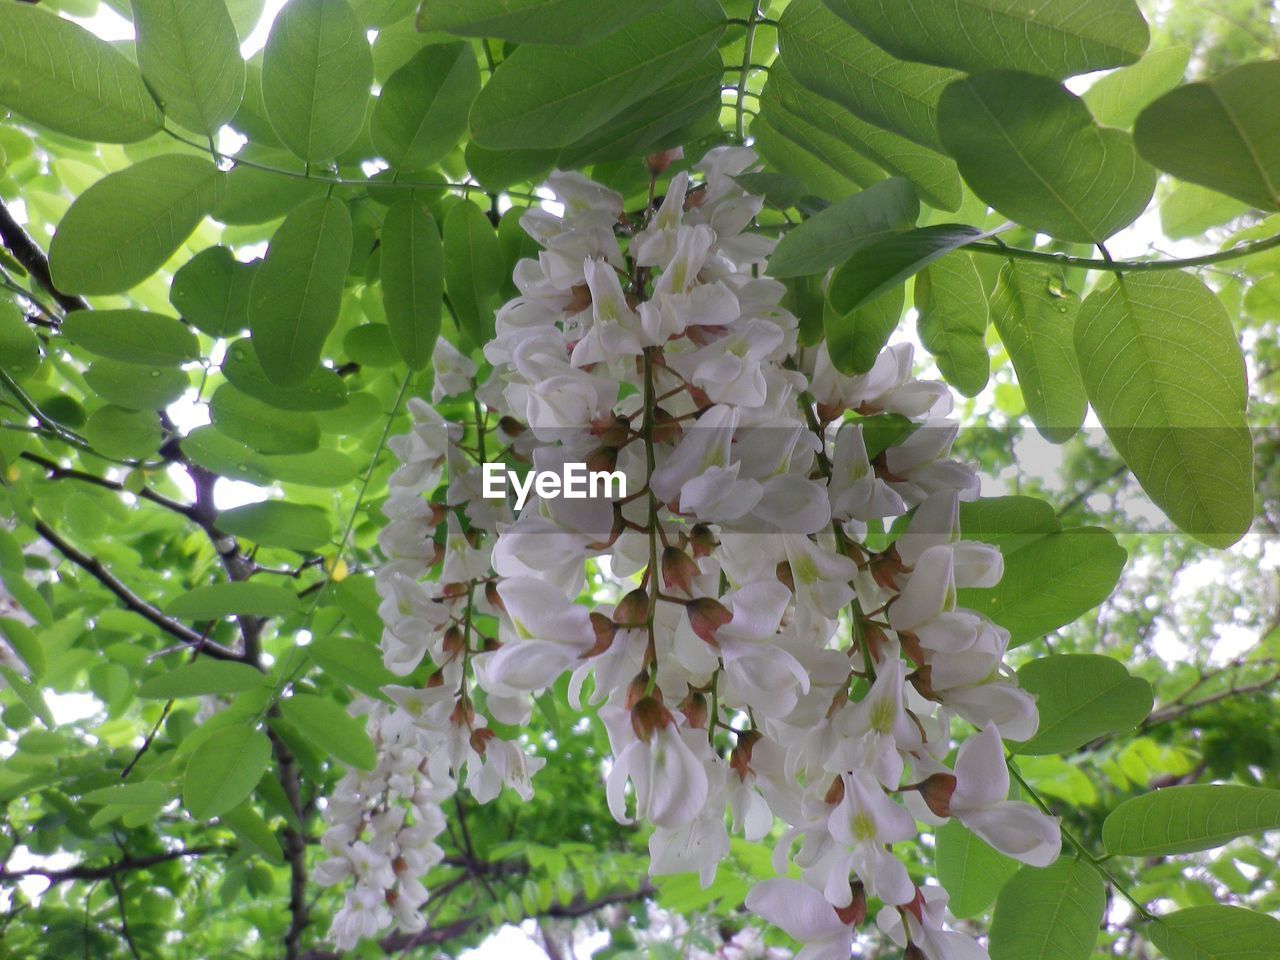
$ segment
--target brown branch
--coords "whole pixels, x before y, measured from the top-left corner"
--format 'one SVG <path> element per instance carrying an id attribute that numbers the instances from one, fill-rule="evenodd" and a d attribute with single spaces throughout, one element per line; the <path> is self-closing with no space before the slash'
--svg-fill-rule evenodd
<path id="1" fill-rule="evenodd" d="M 45 468 L 47 480 L 71 479 L 93 485 L 120 493 L 133 493 L 122 483 L 80 470 L 64 467 L 53 460 L 26 450 L 18 455 L 21 458 Z M 133 495 L 156 504 L 190 519 L 195 519 L 193 507 L 170 499 L 144 487 Z"/>
<path id="2" fill-rule="evenodd" d="M 298 960 L 301 956 L 301 939 L 311 917 L 306 897 L 308 874 L 306 859 L 306 838 L 300 830 L 295 829 L 286 822 L 283 833 L 285 855 L 290 867 L 290 888 L 289 909 L 292 918 L 284 940 L 287 960 Z M 303 821 L 305 815 L 296 763 L 288 747 L 275 731 L 268 725 L 267 731 L 271 741 L 279 772 L 282 789 L 299 822 Z"/>
<path id="3" fill-rule="evenodd" d="M 488 919 L 487 915 L 462 918 L 439 927 L 431 927 L 417 933 L 396 933 L 379 940 L 379 945 L 387 955 L 422 946 L 444 944 L 472 933 Z M 565 905 L 553 904 L 550 908 L 532 915 L 531 919 L 550 918 L 572 919 L 589 915 L 609 906 L 633 902 L 652 897 L 655 889 L 646 881 L 636 889 L 608 894 L 589 900 L 580 897 Z M 342 960 L 343 954 L 317 948 L 301 955 L 297 960 Z"/>
<path id="4" fill-rule="evenodd" d="M 91 575 L 117 597 L 126 608 L 138 614 L 158 627 L 163 631 L 188 645 L 202 647 L 204 653 L 217 659 L 240 661 L 245 659 L 240 653 L 219 644 L 204 640 L 201 634 L 166 616 L 158 609 L 139 597 L 111 573 L 99 559 L 83 552 L 72 545 L 42 520 L 35 519 L 35 531 L 70 561 Z"/>
<path id="5" fill-rule="evenodd" d="M 53 884 L 75 881 L 99 881 L 111 878 L 119 874 L 143 869 L 182 858 L 229 852 L 229 848 L 215 845 L 208 845 L 134 857 L 126 857 L 100 866 L 78 865 L 60 870 L 49 870 L 38 868 L 0 871 L 0 883 L 13 883 L 27 877 L 41 877 Z"/>
<path id="6" fill-rule="evenodd" d="M 12 216 L 6 206 L 0 201 L 0 238 L 18 262 L 25 268 L 34 280 L 50 294 L 64 310 L 71 311 L 90 308 L 88 304 L 82 297 L 65 294 L 56 288 L 51 277 L 48 260 L 44 253 Z"/>

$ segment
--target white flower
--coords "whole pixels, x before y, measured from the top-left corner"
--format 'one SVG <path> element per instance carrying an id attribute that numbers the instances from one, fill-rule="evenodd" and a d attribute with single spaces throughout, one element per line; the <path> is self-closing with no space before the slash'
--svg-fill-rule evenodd
<path id="1" fill-rule="evenodd" d="M 950 813 L 993 847 L 1006 855 L 1032 866 L 1045 867 L 1057 860 L 1061 850 L 1061 836 L 1058 822 L 1027 803 L 1008 800 L 1009 779 L 999 731 L 993 723 L 960 746 L 955 765 L 955 787 L 948 804 Z"/>
<path id="2" fill-rule="evenodd" d="M 666 713 L 664 722 L 654 727 L 647 739 L 635 738 L 617 755 L 606 782 L 606 793 L 610 811 L 621 824 L 644 820 L 659 826 L 674 828 L 687 824 L 700 813 L 708 795 L 708 780 L 703 758 L 696 754 L 685 740 L 670 713 Z M 629 779 L 633 787 L 635 798 L 635 818 L 627 817 L 623 790 Z"/>
<path id="3" fill-rule="evenodd" d="M 795 960 L 849 960 L 853 941 L 853 923 L 842 919 L 836 909 L 816 890 L 799 880 L 777 878 L 758 882 L 747 895 L 745 906 L 804 945 Z"/>
<path id="4" fill-rule="evenodd" d="M 944 923 L 953 920 L 946 908 L 948 896 L 945 890 L 935 885 L 925 885 L 915 903 L 902 909 L 886 906 L 879 911 L 876 919 L 877 925 L 898 947 L 906 947 L 909 942 L 915 944 L 923 953 L 926 960 L 989 960 L 987 950 L 966 934 L 944 928 Z"/>

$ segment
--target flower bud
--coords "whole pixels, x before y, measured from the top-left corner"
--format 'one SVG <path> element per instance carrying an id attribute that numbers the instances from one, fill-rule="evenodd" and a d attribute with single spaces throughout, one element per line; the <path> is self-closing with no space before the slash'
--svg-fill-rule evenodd
<path id="1" fill-rule="evenodd" d="M 625 702 L 626 707 L 629 711 L 641 700 L 647 695 L 648 689 L 648 676 L 644 672 L 634 677 L 628 686 Z"/>
<path id="2" fill-rule="evenodd" d="M 865 921 L 867 914 L 867 898 L 864 884 L 860 881 L 852 881 L 850 885 L 852 896 L 850 904 L 842 908 L 835 908 L 837 915 L 843 923 L 854 927 L 859 926 Z"/>
<path id="3" fill-rule="evenodd" d="M 625 418 L 611 412 L 605 416 L 592 422 L 589 426 L 589 433 L 598 439 L 603 446 L 620 447 L 625 444 L 629 437 L 630 431 L 629 421 Z"/>
<path id="4" fill-rule="evenodd" d="M 624 628 L 633 628 L 644 625 L 648 619 L 649 601 L 647 591 L 643 588 L 637 588 L 626 595 L 616 606 L 612 618 L 615 623 Z"/>
<path id="5" fill-rule="evenodd" d="M 701 692 L 691 691 L 679 705 L 679 709 L 692 728 L 705 729 L 709 718 L 709 710 L 706 698 Z"/>
<path id="6" fill-rule="evenodd" d="M 692 547 L 694 557 L 699 559 L 710 555 L 718 544 L 709 526 L 699 523 L 694 525 L 689 535 L 689 540 Z"/>
<path id="7" fill-rule="evenodd" d="M 488 728 L 474 729 L 469 738 L 469 743 L 472 749 L 477 753 L 483 756 L 485 754 L 488 741 L 492 740 L 495 736 L 494 732 Z"/>
<path id="8" fill-rule="evenodd" d="M 776 579 L 794 593 L 795 591 L 795 584 L 793 572 L 789 562 L 783 561 L 777 564 L 775 572 Z"/>
<path id="9" fill-rule="evenodd" d="M 824 802 L 830 806 L 834 806 L 838 804 L 843 800 L 845 793 L 845 787 L 843 777 L 836 776 L 833 780 L 824 797 Z"/>
<path id="10" fill-rule="evenodd" d="M 950 806 L 950 800 L 956 788 L 957 780 L 954 775 L 942 773 L 930 775 L 916 787 L 931 812 L 940 817 L 951 817 Z"/>
<path id="11" fill-rule="evenodd" d="M 653 441 L 657 443 L 673 443 L 681 437 L 683 430 L 678 420 L 671 414 L 661 407 L 654 407 Z"/>
<path id="12" fill-rule="evenodd" d="M 678 146 L 667 150 L 650 154 L 645 157 L 645 164 L 651 176 L 656 177 L 664 172 L 676 161 L 684 157 L 683 146 Z"/>
<path id="13" fill-rule="evenodd" d="M 616 468 L 619 452 L 617 448 L 606 446 L 597 449 L 590 454 L 586 461 L 586 465 L 589 470 L 596 472 L 611 472 Z"/>
<path id="14" fill-rule="evenodd" d="M 465 643 L 465 633 L 454 623 L 448 627 L 444 633 L 442 645 L 448 660 L 452 660 L 464 651 Z"/>
<path id="15" fill-rule="evenodd" d="M 738 775 L 741 781 L 745 781 L 750 770 L 753 746 L 764 737 L 759 731 L 751 730 L 738 735 L 737 744 L 730 754 L 729 765 Z"/>
<path id="16" fill-rule="evenodd" d="M 592 303 L 590 289 L 585 282 L 572 287 L 570 299 L 564 309 L 567 315 L 577 314 L 589 308 Z"/>
<path id="17" fill-rule="evenodd" d="M 510 415 L 503 415 L 499 421 L 498 426 L 498 430 L 505 435 L 514 438 L 522 435 L 527 431 L 527 426 Z"/>
<path id="18" fill-rule="evenodd" d="M 711 646 L 717 646 L 715 633 L 718 628 L 730 622 L 733 616 L 730 610 L 717 600 L 709 597 L 695 599 L 685 606 L 692 629 L 698 637 Z"/>
<path id="19" fill-rule="evenodd" d="M 593 611 L 589 616 L 590 622 L 594 631 L 596 640 L 592 648 L 581 655 L 580 659 L 588 659 L 599 655 L 607 651 L 612 646 L 618 626 L 601 613 Z"/>
<path id="20" fill-rule="evenodd" d="M 661 560 L 661 568 L 664 587 L 668 590 L 679 590 L 691 597 L 693 582 L 701 573 L 695 561 L 677 547 L 670 546 L 664 549 Z"/>
<path id="21" fill-rule="evenodd" d="M 484 587 L 486 600 L 489 605 L 496 610 L 505 613 L 506 611 L 505 604 L 499 592 L 496 581 L 491 580 L 486 582 Z"/>
<path id="22" fill-rule="evenodd" d="M 650 741 L 657 730 L 664 728 L 674 722 L 670 711 L 654 696 L 649 696 L 641 699 L 632 709 L 631 714 L 632 726 L 637 738 L 643 741 Z"/>

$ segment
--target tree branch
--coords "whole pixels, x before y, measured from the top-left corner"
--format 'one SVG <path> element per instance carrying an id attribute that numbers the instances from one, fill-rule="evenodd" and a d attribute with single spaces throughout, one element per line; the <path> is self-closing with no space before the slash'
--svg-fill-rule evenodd
<path id="1" fill-rule="evenodd" d="M 13 883 L 27 877 L 41 877 L 53 884 L 75 881 L 99 881 L 112 878 L 120 874 L 138 870 L 179 859 L 228 852 L 228 848 L 215 845 L 209 845 L 134 857 L 126 857 L 101 866 L 78 865 L 60 870 L 48 870 L 40 868 L 31 868 L 20 870 L 0 870 L 0 883 Z"/>
<path id="2" fill-rule="evenodd" d="M 309 922 L 309 909 L 306 897 L 308 877 L 306 858 L 306 840 L 302 833 L 286 823 L 283 833 L 285 855 L 290 867 L 290 888 L 289 909 L 292 918 L 284 940 L 287 960 L 300 960 L 301 938 Z M 267 731 L 277 763 L 283 791 L 300 824 L 305 817 L 300 790 L 300 783 L 294 758 L 283 740 L 268 724 Z"/>
<path id="3" fill-rule="evenodd" d="M 51 277 L 48 260 L 44 253 L 12 216 L 6 206 L 0 201 L 0 238 L 19 263 L 25 268 L 34 280 L 50 294 L 64 310 L 71 311 L 90 308 L 88 304 L 82 297 L 65 294 L 57 289 Z"/>
<path id="4" fill-rule="evenodd" d="M 977 242 L 968 244 L 962 248 L 974 252 L 993 254 L 1010 258 L 1053 263 L 1065 267 L 1073 267 L 1118 273 L 1150 271 L 1173 270 L 1207 265 L 1239 258 L 1266 251 L 1280 246 L 1280 235 L 1271 237 L 1212 253 L 1188 258 L 1160 260 L 1128 261 L 1077 257 L 1059 253 L 1011 247 L 999 242 Z"/>
<path id="5" fill-rule="evenodd" d="M 466 917 L 438 927 L 428 928 L 416 933 L 395 933 L 380 940 L 379 945 L 388 955 L 424 946 L 444 944 L 474 932 L 479 925 L 488 921 L 487 915 Z M 634 890 L 615 892 L 590 900 L 579 898 L 566 905 L 553 904 L 548 910 L 532 915 L 531 919 L 550 918 L 572 919 L 589 915 L 609 906 L 639 901 L 652 896 L 655 889 L 646 881 Z M 297 960 L 342 960 L 343 954 L 321 949 L 307 951 Z"/>
<path id="6" fill-rule="evenodd" d="M 100 560 L 77 549 L 41 519 L 35 519 L 36 532 L 69 560 L 90 574 L 118 598 L 125 607 L 146 619 L 168 634 L 188 645 L 201 647 L 205 654 L 216 659 L 241 661 L 245 658 L 238 652 L 216 643 L 204 639 L 201 634 L 166 616 L 159 610 L 139 597 L 107 570 Z"/>
<path id="7" fill-rule="evenodd" d="M 122 483 L 79 470 L 63 467 L 53 460 L 25 450 L 18 457 L 43 467 L 47 473 L 46 479 L 53 480 L 70 479 L 94 485 L 120 493 L 132 493 Z M 140 498 L 156 504 L 190 519 L 194 520 L 194 508 L 156 493 L 145 487 L 133 494 Z"/>

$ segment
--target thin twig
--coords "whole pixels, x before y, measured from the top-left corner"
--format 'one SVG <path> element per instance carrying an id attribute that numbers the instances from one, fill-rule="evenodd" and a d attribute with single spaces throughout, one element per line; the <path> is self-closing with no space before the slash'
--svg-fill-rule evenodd
<path id="1" fill-rule="evenodd" d="M 99 559 L 83 552 L 71 544 L 42 520 L 36 518 L 35 531 L 70 561 L 91 575 L 119 599 L 126 608 L 140 615 L 168 634 L 190 646 L 202 645 L 205 652 L 216 659 L 240 661 L 244 659 L 240 653 L 214 642 L 203 642 L 202 635 L 169 617 L 137 595 L 111 573 Z"/>

